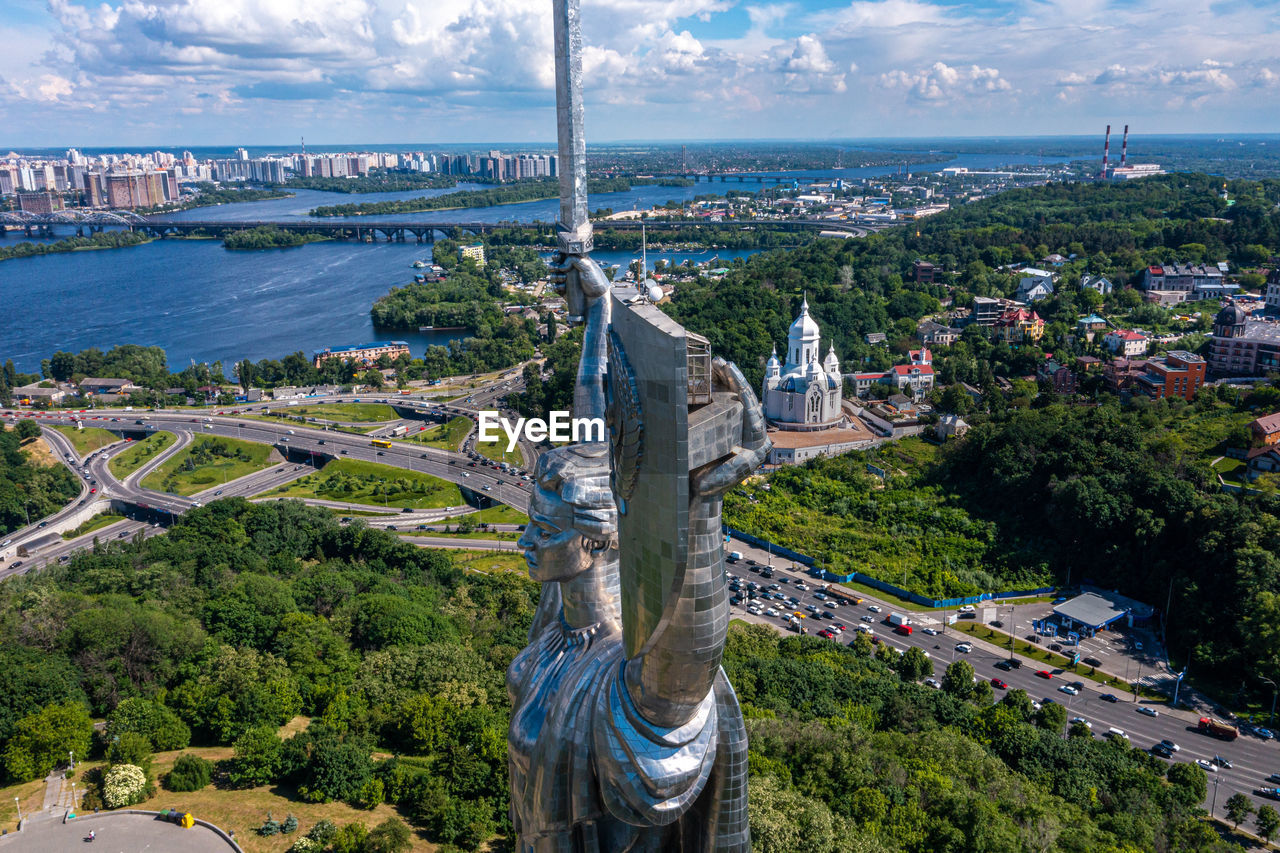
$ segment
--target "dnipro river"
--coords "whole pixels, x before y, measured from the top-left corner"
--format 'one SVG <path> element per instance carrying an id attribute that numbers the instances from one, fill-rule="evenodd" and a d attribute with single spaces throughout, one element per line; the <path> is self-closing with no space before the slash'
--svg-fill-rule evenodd
<path id="1" fill-rule="evenodd" d="M 129 249 L 77 252 L 0 261 L 0 296 L 7 314 L 0 328 L 0 360 L 12 358 L 19 371 L 38 372 L 41 360 L 59 349 L 70 351 L 128 343 L 162 346 L 174 371 L 193 361 L 222 361 L 229 374 L 234 360 L 270 358 L 375 340 L 404 339 L 419 356 L 429 344 L 449 341 L 450 333 L 391 333 L 374 331 L 369 315 L 370 304 L 393 287 L 412 282 L 412 261 L 431 258 L 430 244 L 323 242 L 290 249 L 229 252 L 217 240 L 159 240 Z M 313 206 L 409 198 L 480 187 L 461 183 L 457 188 L 362 195 L 299 190 L 292 198 L 192 209 L 171 216 L 176 219 L 212 220 L 302 219 Z M 379 217 L 423 221 L 554 221 L 559 202 L 547 200 L 513 205 Z M 627 192 L 592 195 L 591 208 L 633 209 L 739 186 L 732 178 L 687 188 L 637 187 Z M 953 165 L 977 169 L 1001 167 L 1029 159 L 1000 155 L 962 155 L 948 162 L 915 167 L 927 171 Z M 754 252 L 721 250 L 716 252 L 649 254 L 650 265 L 660 259 L 679 264 L 689 256 L 699 263 L 717 255 L 724 263 Z M 796 173 L 796 178 L 859 178 L 894 173 L 892 166 Z M 601 264 L 625 264 L 634 256 L 626 252 L 597 252 Z M 19 242 L 21 235 L 0 238 L 0 246 Z M 743 189 L 759 189 L 759 184 L 745 183 Z"/>

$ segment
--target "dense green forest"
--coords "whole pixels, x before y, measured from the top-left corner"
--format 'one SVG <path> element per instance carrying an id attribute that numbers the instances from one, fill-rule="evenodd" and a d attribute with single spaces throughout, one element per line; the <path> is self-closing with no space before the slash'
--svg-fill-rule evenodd
<path id="1" fill-rule="evenodd" d="M 178 209 L 184 209 L 225 204 L 259 201 L 292 197 L 293 193 L 279 189 L 242 187 L 224 184 L 220 185 L 208 182 L 183 183 L 183 188 L 196 189 L 199 195 L 182 203 Z"/>
<path id="2" fill-rule="evenodd" d="M 88 236 L 78 236 L 65 238 L 51 243 L 20 242 L 14 245 L 0 247 L 0 261 L 8 259 L 92 249 L 122 248 L 136 246 L 150 241 L 152 238 L 139 232 L 127 231 L 104 231 Z"/>
<path id="3" fill-rule="evenodd" d="M 340 527 L 330 512 L 289 501 L 256 504 L 229 498 L 188 513 L 163 537 L 99 546 L 64 565 L 0 584 L 0 757 L 8 780 L 39 778 L 71 748 L 144 767 L 150 751 L 208 744 L 231 745 L 234 755 L 211 768 L 188 759 L 176 777 L 157 780 L 176 791 L 212 784 L 232 788 L 277 784 L 307 801 L 390 802 L 433 841 L 471 850 L 508 828 L 505 667 L 525 642 L 539 587 L 523 576 L 463 573 L 444 552 L 419 549 L 361 525 Z M 1073 732 L 1064 741 L 1065 713 L 1060 705 L 1035 713 L 1026 694 L 1015 690 L 993 706 L 990 685 L 974 684 L 966 661 L 951 665 L 938 692 L 915 683 L 933 670 L 921 653 L 889 658 L 863 637 L 850 648 L 734 623 L 724 665 L 741 698 L 750 733 L 750 808 L 755 848 L 761 851 L 1026 851 L 1229 850 L 1195 814 L 1207 786 L 1203 771 L 1183 763 L 1167 767 L 1136 749 Z M 306 731 L 281 740 L 276 728 L 299 713 L 312 719 Z M 105 794 L 89 778 L 88 806 Z M 106 718 L 105 732 L 94 734 L 90 718 Z"/>
<path id="4" fill-rule="evenodd" d="M 224 248 L 235 250 L 252 250 L 295 247 L 327 239 L 324 235 L 304 233 L 283 229 L 273 226 L 261 226 L 248 230 L 232 232 L 223 239 Z"/>
<path id="5" fill-rule="evenodd" d="M 278 185 L 290 189 L 302 189 L 353 194 L 404 191 L 418 189 L 450 188 L 456 185 L 457 177 L 435 173 L 375 170 L 365 175 L 344 177 L 297 176 L 290 177 L 286 184 Z"/>
<path id="6" fill-rule="evenodd" d="M 33 421 L 21 421 L 15 429 L 0 428 L 0 536 L 57 511 L 80 494 L 80 483 L 74 475 L 61 464 L 43 465 L 31 462 L 22 448 L 22 441 L 39 436 L 39 428 Z"/>
<path id="7" fill-rule="evenodd" d="M 320 206 L 310 211 L 310 215 L 320 217 L 394 214 L 426 211 L 484 207 L 533 201 L 558 197 L 560 183 L 555 179 L 530 179 L 489 189 L 460 191 L 437 196 L 391 201 Z M 625 178 L 594 179 L 589 182 L 589 192 L 594 193 L 622 192 L 630 188 L 631 182 Z"/>

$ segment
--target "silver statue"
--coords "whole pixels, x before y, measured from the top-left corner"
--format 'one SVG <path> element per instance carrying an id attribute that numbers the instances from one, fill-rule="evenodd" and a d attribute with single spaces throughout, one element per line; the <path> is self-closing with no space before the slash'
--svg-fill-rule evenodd
<path id="1" fill-rule="evenodd" d="M 618 851 L 744 851 L 751 849 L 747 813 L 747 744 L 740 707 L 720 665 L 729 624 L 721 531 L 722 496 L 759 466 L 769 449 L 761 406 L 735 366 L 710 357 L 705 340 L 690 335 L 646 301 L 616 297 L 590 253 L 582 115 L 578 0 L 554 0 L 561 181 L 560 252 L 552 276 L 564 289 L 571 322 L 586 322 L 574 399 L 575 417 L 609 417 L 611 442 L 558 447 L 538 458 L 527 527 L 520 540 L 532 577 L 544 584 L 529 643 L 507 671 L 513 707 L 509 740 L 512 817 L 520 853 L 614 853 Z"/>

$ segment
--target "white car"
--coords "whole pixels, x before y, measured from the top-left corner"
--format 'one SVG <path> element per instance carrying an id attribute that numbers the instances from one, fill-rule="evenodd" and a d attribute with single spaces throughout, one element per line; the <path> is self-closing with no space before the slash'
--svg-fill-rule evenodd
<path id="1" fill-rule="evenodd" d="M 861 621 L 867 623 L 873 623 L 876 621 L 875 618 L 869 615 L 865 615 L 861 617 Z"/>
<path id="2" fill-rule="evenodd" d="M 976 612 L 976 608 L 972 605 L 965 605 L 960 608 L 960 612 L 967 613 L 972 613 Z"/>
<path id="3" fill-rule="evenodd" d="M 764 611 L 764 615 L 771 617 L 777 617 L 780 613 L 774 608 L 770 607 Z"/>
<path id="4" fill-rule="evenodd" d="M 925 680 L 924 684 L 935 689 L 940 689 L 942 684 L 933 678 L 929 678 Z"/>
<path id="5" fill-rule="evenodd" d="M 1207 772 L 1215 773 L 1218 772 L 1218 767 L 1210 761 L 1202 759 L 1197 759 L 1195 764 Z"/>
<path id="6" fill-rule="evenodd" d="M 873 604 L 868 607 L 868 610 L 873 613 L 878 613 L 882 612 L 882 607 Z"/>
<path id="7" fill-rule="evenodd" d="M 1078 689 L 1070 685 L 1063 685 L 1057 689 L 1061 692 L 1073 696 L 1077 695 L 1079 693 Z"/>
<path id="8" fill-rule="evenodd" d="M 1142 706 L 1137 709 L 1139 714 L 1140 713 L 1150 717 L 1158 717 L 1158 711 L 1148 706 Z"/>
<path id="9" fill-rule="evenodd" d="M 955 646 L 955 651 L 963 653 L 970 653 L 972 650 L 972 646 L 968 643 L 960 643 Z"/>
<path id="10" fill-rule="evenodd" d="M 761 615 L 762 611 L 760 607 L 754 604 L 748 606 L 746 610 L 754 615 Z"/>
<path id="11" fill-rule="evenodd" d="M 837 635 L 842 635 L 844 630 L 837 625 L 828 625 L 828 630 Z"/>
<path id="12" fill-rule="evenodd" d="M 1070 722 L 1073 724 L 1080 724 L 1090 729 L 1092 728 L 1091 722 L 1086 719 L 1078 716 L 1071 719 Z"/>
<path id="13" fill-rule="evenodd" d="M 930 627 L 922 628 L 923 633 L 931 636 L 935 636 L 939 634 L 939 631 Z"/>
<path id="14" fill-rule="evenodd" d="M 872 629 L 866 625 L 860 625 L 856 627 L 858 631 L 865 634 L 872 634 L 874 633 Z"/>

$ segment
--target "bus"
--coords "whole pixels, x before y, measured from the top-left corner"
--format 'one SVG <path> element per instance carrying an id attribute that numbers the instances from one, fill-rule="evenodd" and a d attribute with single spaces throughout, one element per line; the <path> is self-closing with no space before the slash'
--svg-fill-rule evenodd
<path id="1" fill-rule="evenodd" d="M 374 439 L 370 441 L 373 447 L 386 448 L 390 448 L 393 446 L 389 440 L 381 439 Z"/>

